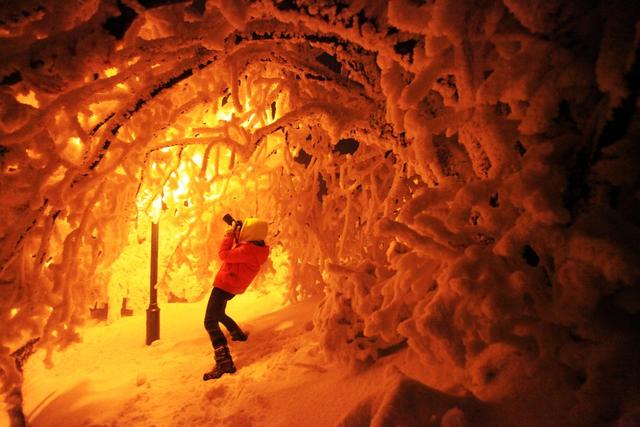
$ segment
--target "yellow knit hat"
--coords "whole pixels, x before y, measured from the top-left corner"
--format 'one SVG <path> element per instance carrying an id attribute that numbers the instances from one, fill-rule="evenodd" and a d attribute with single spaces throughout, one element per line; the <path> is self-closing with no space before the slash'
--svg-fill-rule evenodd
<path id="1" fill-rule="evenodd" d="M 244 219 L 243 224 L 239 236 L 238 241 L 259 241 L 263 240 L 267 237 L 268 229 L 268 223 L 265 221 L 257 218 L 249 217 Z"/>

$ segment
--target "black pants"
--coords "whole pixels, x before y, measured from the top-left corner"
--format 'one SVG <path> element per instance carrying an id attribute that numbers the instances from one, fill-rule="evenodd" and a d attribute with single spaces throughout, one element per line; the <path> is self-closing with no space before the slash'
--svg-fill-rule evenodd
<path id="1" fill-rule="evenodd" d="M 227 302 L 235 296 L 235 295 L 214 286 L 207 305 L 204 322 L 205 328 L 209 334 L 213 347 L 215 348 L 227 345 L 227 341 L 219 325 L 220 321 L 225 326 L 232 336 L 243 335 L 242 331 L 235 321 L 225 313 Z"/>

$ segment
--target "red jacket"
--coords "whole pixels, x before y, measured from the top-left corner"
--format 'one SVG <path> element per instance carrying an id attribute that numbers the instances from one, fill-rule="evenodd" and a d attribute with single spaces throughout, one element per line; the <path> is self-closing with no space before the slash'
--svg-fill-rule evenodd
<path id="1" fill-rule="evenodd" d="M 219 251 L 219 256 L 223 263 L 214 280 L 214 286 L 233 294 L 240 294 L 244 292 L 257 274 L 262 264 L 267 260 L 269 253 L 269 246 L 261 246 L 248 242 L 242 242 L 233 247 L 234 242 L 234 238 L 232 234 L 227 234 L 223 239 Z"/>

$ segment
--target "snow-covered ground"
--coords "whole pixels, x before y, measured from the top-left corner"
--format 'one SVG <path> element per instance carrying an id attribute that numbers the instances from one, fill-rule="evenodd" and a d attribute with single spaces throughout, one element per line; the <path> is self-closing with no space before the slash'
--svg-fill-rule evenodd
<path id="1" fill-rule="evenodd" d="M 212 366 L 212 350 L 202 322 L 206 300 L 190 304 L 166 304 L 161 307 L 161 340 L 150 346 L 144 345 L 145 323 L 144 314 L 118 320 L 110 324 L 99 324 L 83 330 L 83 342 L 55 355 L 53 369 L 44 368 L 42 353 L 36 353 L 25 367 L 25 409 L 30 425 L 35 427 L 58 426 L 101 426 L 105 425 L 140 426 L 253 425 L 257 426 L 334 425 L 379 383 L 379 369 L 373 369 L 359 374 L 335 364 L 329 364 L 313 339 L 311 316 L 318 301 L 314 300 L 282 308 L 280 295 L 250 293 L 230 301 L 228 312 L 250 332 L 249 342 L 229 344 L 239 372 L 214 381 L 202 382 L 202 374 Z"/>
<path id="2" fill-rule="evenodd" d="M 46 369 L 42 362 L 43 354 L 35 354 L 26 367 L 24 392 L 26 413 L 33 426 L 118 425 L 192 425 L 196 422 L 249 419 L 260 405 L 250 404 L 242 397 L 252 393 L 258 399 L 266 390 L 261 390 L 259 384 L 267 385 L 270 392 L 286 382 L 287 372 L 280 368 L 280 376 L 284 381 L 272 382 L 263 380 L 274 377 L 271 366 L 289 357 L 294 340 L 308 321 L 306 314 L 312 311 L 311 302 L 272 314 L 267 314 L 279 307 L 279 298 L 275 295 L 249 294 L 232 300 L 228 312 L 251 332 L 250 342 L 234 343 L 231 347 L 239 372 L 215 382 L 202 382 L 202 373 L 212 365 L 212 350 L 202 322 L 206 300 L 191 304 L 166 304 L 161 306 L 161 339 L 150 346 L 145 345 L 145 313 L 106 324 L 98 324 L 83 331 L 83 342 L 55 355 L 53 369 Z M 313 353 L 313 347 L 306 347 L 309 358 Z"/>
<path id="3" fill-rule="evenodd" d="M 557 426 L 557 414 L 535 415 L 538 410 L 531 402 L 512 402 L 499 405 L 482 403 L 463 390 L 447 387 L 446 373 L 436 367 L 426 371 L 416 363 L 417 358 L 406 347 L 384 356 L 373 364 L 359 368 L 328 359 L 316 340 L 312 318 L 318 299 L 282 307 L 282 296 L 276 291 L 269 294 L 250 292 L 229 302 L 228 311 L 250 334 L 248 342 L 229 342 L 238 372 L 204 383 L 201 375 L 213 365 L 212 349 L 202 321 L 206 302 L 161 305 L 161 339 L 150 346 L 145 345 L 145 313 L 110 322 L 91 325 L 82 330 L 83 342 L 54 355 L 54 368 L 48 369 L 43 365 L 44 353 L 38 351 L 26 364 L 24 389 L 25 409 L 29 425 L 34 427 L 117 426 L 319 426 L 356 427 L 363 426 L 440 426 L 447 427 L 480 426 Z M 419 378 L 435 387 L 431 388 L 413 378 Z M 0 418 L 0 426 L 9 421 Z M 448 389 L 449 394 L 437 390 Z"/>

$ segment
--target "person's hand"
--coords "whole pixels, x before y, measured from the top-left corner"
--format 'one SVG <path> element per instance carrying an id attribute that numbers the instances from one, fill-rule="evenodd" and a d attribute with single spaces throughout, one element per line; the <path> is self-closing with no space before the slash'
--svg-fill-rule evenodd
<path id="1" fill-rule="evenodd" d="M 240 221 L 234 221 L 232 225 L 226 229 L 225 234 L 226 235 L 233 235 L 237 240 L 239 233 L 239 232 L 242 226 L 242 222 Z"/>

